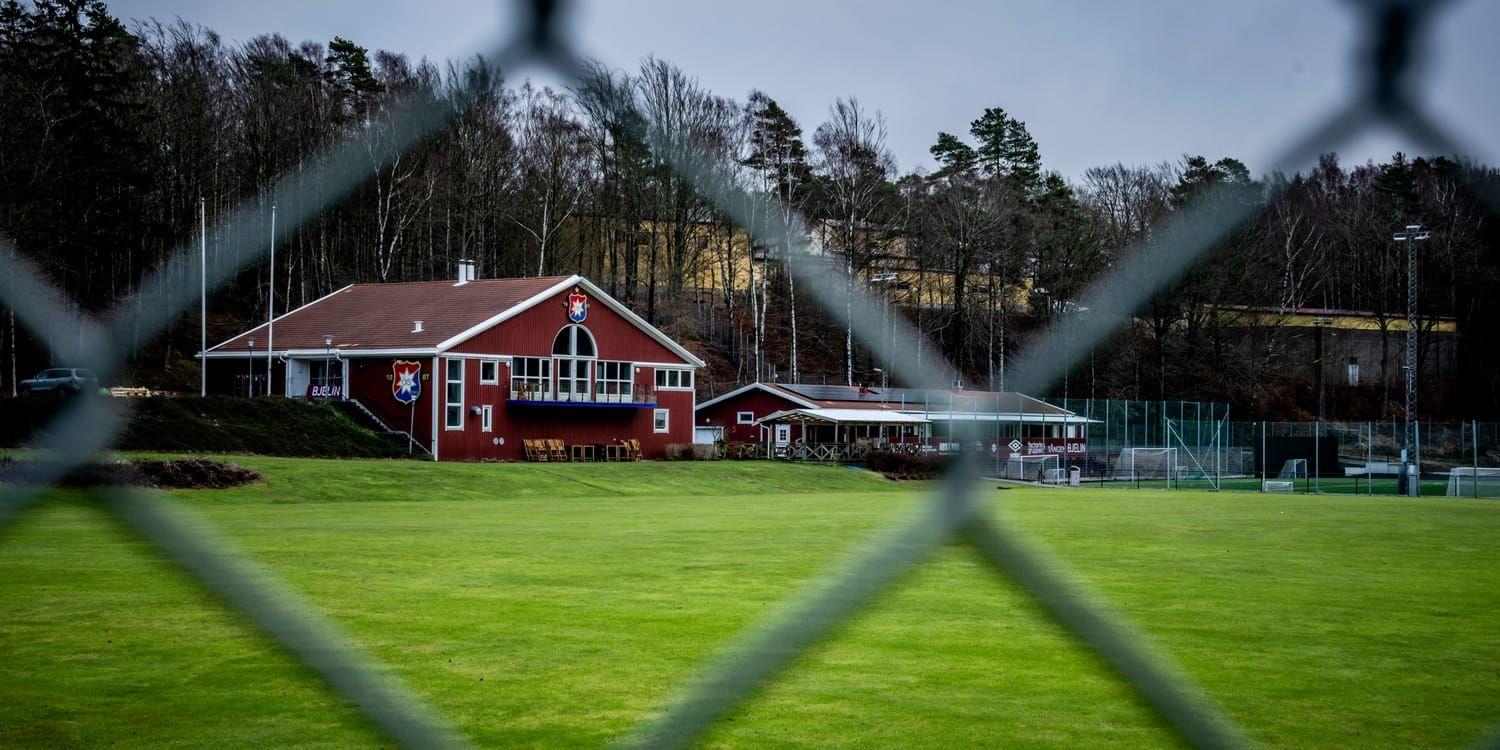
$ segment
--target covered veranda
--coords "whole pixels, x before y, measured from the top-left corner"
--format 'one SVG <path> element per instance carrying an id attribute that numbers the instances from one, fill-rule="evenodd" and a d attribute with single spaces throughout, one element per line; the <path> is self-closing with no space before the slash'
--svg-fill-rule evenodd
<path id="1" fill-rule="evenodd" d="M 921 416 L 895 411 L 847 408 L 799 408 L 776 412 L 758 420 L 771 457 L 796 460 L 831 461 L 857 460 L 874 449 L 919 449 L 927 444 L 931 429 L 930 421 Z"/>

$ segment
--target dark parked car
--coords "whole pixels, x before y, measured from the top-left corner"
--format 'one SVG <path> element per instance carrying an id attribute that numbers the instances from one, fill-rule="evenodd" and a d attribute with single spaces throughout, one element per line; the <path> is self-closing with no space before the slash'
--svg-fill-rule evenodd
<path id="1" fill-rule="evenodd" d="M 81 394 L 91 394 L 97 392 L 99 385 L 98 380 L 90 370 L 71 368 L 54 368 L 43 371 L 33 378 L 20 381 L 17 388 L 21 396 L 51 396 L 60 397 Z"/>

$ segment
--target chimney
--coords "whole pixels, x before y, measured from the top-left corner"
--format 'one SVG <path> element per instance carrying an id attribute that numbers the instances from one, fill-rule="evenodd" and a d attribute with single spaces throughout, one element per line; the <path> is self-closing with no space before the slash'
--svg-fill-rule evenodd
<path id="1" fill-rule="evenodd" d="M 424 331 L 423 324 L 423 320 L 413 320 L 413 328 L 411 333 L 420 333 Z"/>
<path id="2" fill-rule="evenodd" d="M 472 281 L 477 280 L 477 262 L 471 259 L 467 261 L 467 280 Z"/>
<path id="3" fill-rule="evenodd" d="M 473 262 L 466 259 L 459 259 L 457 263 L 457 281 L 456 285 L 463 285 L 473 280 Z"/>

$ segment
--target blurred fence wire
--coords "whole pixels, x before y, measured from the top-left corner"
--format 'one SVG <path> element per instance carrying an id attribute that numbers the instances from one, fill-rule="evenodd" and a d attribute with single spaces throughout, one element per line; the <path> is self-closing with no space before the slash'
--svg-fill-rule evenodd
<path id="1" fill-rule="evenodd" d="M 978 496 L 977 458 L 966 455 L 917 513 L 888 531 L 732 643 L 658 713 L 635 728 L 623 741 L 637 746 L 674 747 L 693 744 L 725 716 L 946 542 L 963 544 L 998 575 L 1019 586 L 1059 624 L 1126 682 L 1179 738 L 1196 747 L 1239 747 L 1249 740 L 1219 706 L 1127 621 L 1004 518 L 986 513 Z M 313 671 L 393 740 L 410 747 L 461 747 L 464 738 L 328 621 L 213 534 L 210 528 L 161 496 L 95 489 L 99 505 Z M 187 274 L 217 288 L 267 252 L 254 231 L 225 231 L 234 240 L 203 270 L 194 247 L 184 247 L 134 294 L 99 319 L 84 315 L 0 236 L 0 258 L 8 269 L 0 281 L 0 299 L 40 341 L 74 341 L 86 366 L 107 377 L 128 357 L 122 332 L 138 326 L 142 336 L 158 333 L 193 304 L 192 296 L 167 294 Z M 1419 106 L 1413 74 L 1436 16 L 1449 2 L 1352 1 L 1347 5 L 1365 30 L 1356 61 L 1363 81 L 1340 107 L 1291 142 L 1274 164 L 1290 173 L 1374 125 L 1390 127 L 1435 154 L 1474 154 Z M 1024 349 L 1017 359 L 1013 389 L 1045 393 L 1154 293 L 1171 284 L 1234 229 L 1255 218 L 1265 204 L 1225 200 L 1209 190 L 1090 289 L 1078 303 L 1092 312 L 1051 323 L 1064 350 Z M 671 166 L 764 247 L 776 249 L 815 299 L 844 301 L 844 279 L 810 254 L 802 220 L 752 215 L 748 197 L 719 170 L 652 143 Z M 539 67 L 579 84 L 588 73 L 587 58 L 559 21 L 562 0 L 521 0 L 514 9 L 525 21 L 512 39 L 499 39 L 482 52 L 497 70 Z M 278 205 L 299 207 L 277 225 L 282 239 L 359 186 L 369 173 L 369 151 L 348 141 L 327 151 L 314 165 L 282 178 L 269 193 Z M 881 299 L 858 292 L 850 305 L 824 303 L 875 355 L 892 363 L 894 377 L 914 387 L 943 389 L 952 381 L 953 369 L 930 351 L 917 358 L 893 355 L 926 345 L 913 329 L 899 326 L 894 336 L 880 324 Z M 117 406 L 106 399 L 77 399 L 31 448 L 48 456 L 46 480 L 56 482 L 109 448 L 124 422 Z M 392 159 L 461 113 L 458 104 L 413 99 L 392 111 L 402 139 L 385 153 Z M 0 535 L 47 490 L 10 486 L 0 493 Z M 223 228 L 258 229 L 263 221 L 258 202 L 245 203 L 221 222 Z M 618 112 L 620 122 L 643 122 L 634 112 Z M 1487 193 L 1480 198 L 1500 211 L 1500 197 Z M 146 310 L 145 320 L 125 313 Z"/>

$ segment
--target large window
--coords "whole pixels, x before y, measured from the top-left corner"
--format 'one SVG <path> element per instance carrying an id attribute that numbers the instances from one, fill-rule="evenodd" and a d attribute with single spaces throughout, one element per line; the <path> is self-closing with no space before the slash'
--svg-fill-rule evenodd
<path id="1" fill-rule="evenodd" d="M 693 369 L 657 368 L 656 373 L 656 387 L 660 389 L 668 389 L 691 390 L 693 386 Z"/>
<path id="2" fill-rule="evenodd" d="M 630 403 L 633 393 L 633 378 L 634 366 L 632 362 L 602 361 L 595 366 L 595 388 L 599 400 L 614 403 Z"/>
<path id="3" fill-rule="evenodd" d="M 592 360 L 597 353 L 593 337 L 585 327 L 576 324 L 563 327 L 554 338 L 552 352 L 557 364 L 557 399 L 567 401 L 589 401 Z"/>
<path id="4" fill-rule="evenodd" d="M 551 359 L 538 357 L 523 357 L 513 359 L 511 370 L 511 398 L 521 400 L 545 400 L 551 398 Z"/>
<path id="5" fill-rule="evenodd" d="M 445 429 L 463 429 L 464 389 L 464 359 L 446 359 L 445 400 Z"/>

